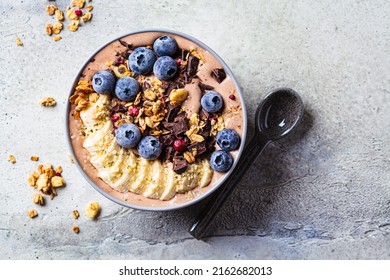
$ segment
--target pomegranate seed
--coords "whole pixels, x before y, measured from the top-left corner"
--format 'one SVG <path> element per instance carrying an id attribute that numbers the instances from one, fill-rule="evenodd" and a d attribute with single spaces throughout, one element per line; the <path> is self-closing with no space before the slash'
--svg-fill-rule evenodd
<path id="1" fill-rule="evenodd" d="M 236 99 L 235 95 L 231 94 L 230 96 L 229 94 L 229 98 L 232 100 L 235 100 Z"/>
<path id="2" fill-rule="evenodd" d="M 180 58 L 176 60 L 176 62 L 178 66 L 181 65 L 182 61 Z"/>
<path id="3" fill-rule="evenodd" d="M 133 108 L 129 108 L 129 112 L 130 116 L 136 117 L 138 115 L 139 111 L 139 109 L 135 107 L 131 107 Z"/>
<path id="4" fill-rule="evenodd" d="M 112 115 L 111 118 L 112 121 L 115 122 L 119 120 L 120 118 L 120 116 L 118 115 Z"/>
<path id="5" fill-rule="evenodd" d="M 61 176 L 61 173 L 60 172 L 56 172 L 55 175 L 57 176 Z"/>
<path id="6" fill-rule="evenodd" d="M 173 142 L 173 149 L 177 151 L 181 151 L 185 149 L 186 147 L 186 142 L 182 139 L 179 138 L 177 139 Z"/>
<path id="7" fill-rule="evenodd" d="M 76 11 L 75 9 L 75 13 L 78 17 L 82 16 L 83 13 L 81 9 L 77 9 Z"/>
<path id="8" fill-rule="evenodd" d="M 161 99 L 161 102 L 165 103 L 165 98 L 163 96 Z"/>
<path id="9" fill-rule="evenodd" d="M 215 115 L 211 117 L 209 117 L 209 119 L 210 121 L 218 119 L 217 118 L 217 116 Z"/>

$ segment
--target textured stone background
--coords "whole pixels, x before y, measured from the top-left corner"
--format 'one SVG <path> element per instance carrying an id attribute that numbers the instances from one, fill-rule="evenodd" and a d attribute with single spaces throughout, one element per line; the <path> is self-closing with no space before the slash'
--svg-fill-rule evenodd
<path id="1" fill-rule="evenodd" d="M 390 259 L 390 127 L 390 70 L 390 21 L 388 15 L 390 5 L 388 1 L 268 1 L 144 1 L 93 0 L 95 18 L 76 33 L 63 30 L 62 41 L 55 42 L 44 34 L 45 23 L 54 21 L 43 12 L 48 1 L 2 0 L 0 4 L 0 121 L 1 125 L 0 142 L 0 259 L 7 259 L 216 259 L 250 258 L 255 259 Z M 255 162 L 216 218 L 208 234 L 210 238 L 201 241 L 193 240 L 187 231 L 199 209 L 199 205 L 181 211 L 164 213 L 149 213 L 123 208 L 106 199 L 92 189 L 68 160 L 64 126 L 64 113 L 68 91 L 76 73 L 86 58 L 100 45 L 112 38 L 137 29 L 161 27 L 179 30 L 199 38 L 221 55 L 236 75 L 244 90 L 249 119 L 253 120 L 256 106 L 267 92 L 278 86 L 289 86 L 301 93 L 307 108 L 303 124 L 294 135 L 269 147 Z M 25 213 L 33 207 L 32 200 L 33 189 L 26 185 L 26 176 L 37 164 L 28 159 L 32 154 L 38 154 L 43 162 L 63 165 L 67 187 L 59 191 L 59 196 L 42 208 L 37 206 L 40 216 L 32 221 Z M 78 208 L 83 214 L 85 204 L 91 200 L 99 200 L 103 209 L 99 219 L 93 223 L 83 215 L 76 222 L 71 216 L 71 211 Z M 54 108 L 43 108 L 37 104 L 43 96 L 54 96 L 60 103 Z M 16 47 L 15 33 L 24 41 L 24 47 Z M 11 152 L 17 159 L 15 166 L 6 161 Z M 72 232 L 72 225 L 79 225 L 81 231 L 78 236 Z M 58 6 L 64 10 L 69 1 L 58 1 Z"/>

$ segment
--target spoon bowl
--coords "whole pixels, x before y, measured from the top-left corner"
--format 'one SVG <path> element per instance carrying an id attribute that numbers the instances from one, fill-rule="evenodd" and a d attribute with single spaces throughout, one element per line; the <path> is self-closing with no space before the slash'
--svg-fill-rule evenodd
<path id="1" fill-rule="evenodd" d="M 256 127 L 257 131 L 269 139 L 274 140 L 278 140 L 287 135 L 292 130 L 293 130 L 303 117 L 304 112 L 304 108 L 302 100 L 298 93 L 292 89 L 288 88 L 279 88 L 272 91 L 266 95 L 263 102 L 258 107 L 256 113 Z"/>
<path id="2" fill-rule="evenodd" d="M 283 138 L 296 128 L 303 116 L 304 108 L 302 100 L 298 93 L 289 88 L 277 88 L 266 95 L 258 107 L 256 112 L 255 127 L 255 134 L 248 144 L 245 148 L 238 162 L 234 171 L 228 179 L 219 188 L 195 221 L 189 231 L 196 238 L 201 240 L 208 226 L 223 204 L 230 195 L 235 187 L 246 172 L 251 164 L 269 143 Z"/>

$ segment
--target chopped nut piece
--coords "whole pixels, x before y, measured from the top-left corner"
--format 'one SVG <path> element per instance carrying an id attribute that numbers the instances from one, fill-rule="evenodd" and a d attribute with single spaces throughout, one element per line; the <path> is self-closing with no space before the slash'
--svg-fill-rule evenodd
<path id="1" fill-rule="evenodd" d="M 195 158 L 192 153 L 191 153 L 187 151 L 183 153 L 183 155 L 187 162 L 190 164 L 195 162 Z"/>
<path id="2" fill-rule="evenodd" d="M 89 202 L 87 206 L 86 207 L 86 216 L 90 218 L 91 219 L 95 219 L 98 215 L 100 211 L 100 207 L 98 202 Z"/>
<path id="3" fill-rule="evenodd" d="M 86 10 L 90 12 L 91 11 L 93 10 L 93 6 L 91 5 L 87 5 L 85 8 Z"/>
<path id="4" fill-rule="evenodd" d="M 53 39 L 54 41 L 58 41 L 62 39 L 62 37 L 58 35 L 54 36 Z"/>
<path id="5" fill-rule="evenodd" d="M 53 176 L 51 179 L 51 186 L 55 188 L 58 187 L 62 187 L 64 184 L 64 179 L 62 177 L 58 176 Z"/>
<path id="6" fill-rule="evenodd" d="M 55 11 L 55 15 L 57 19 L 57 20 L 62 21 L 64 20 L 64 15 L 63 11 L 58 9 L 58 10 Z"/>
<path id="7" fill-rule="evenodd" d="M 31 218 L 36 218 L 34 217 L 38 216 L 38 214 L 36 210 L 33 209 L 28 211 L 28 216 Z"/>
<path id="8" fill-rule="evenodd" d="M 74 226 L 73 228 L 73 232 L 77 234 L 80 232 L 78 231 L 80 231 L 78 226 Z"/>
<path id="9" fill-rule="evenodd" d="M 54 15 L 56 10 L 58 9 L 57 6 L 53 5 L 48 5 L 45 10 L 47 14 L 51 16 Z"/>
<path id="10" fill-rule="evenodd" d="M 9 155 L 8 160 L 10 162 L 13 164 L 17 163 L 16 162 L 16 159 L 14 155 L 10 154 L 12 155 Z"/>
<path id="11" fill-rule="evenodd" d="M 169 96 L 169 98 L 171 102 L 173 105 L 183 101 L 187 98 L 188 94 L 188 91 L 186 89 L 182 88 L 178 89 L 176 89 L 172 90 Z"/>
<path id="12" fill-rule="evenodd" d="M 44 203 L 44 199 L 42 195 L 40 194 L 34 194 L 33 199 L 33 203 L 40 205 L 43 205 Z"/>
<path id="13" fill-rule="evenodd" d="M 21 40 L 17 35 L 15 40 L 18 47 L 19 46 L 23 46 L 23 42 Z"/>
<path id="14" fill-rule="evenodd" d="M 71 164 L 72 163 L 73 165 L 74 161 L 71 155 L 69 154 L 68 153 L 68 158 Z"/>
<path id="15" fill-rule="evenodd" d="M 72 31 L 73 32 L 77 31 L 80 23 L 78 20 L 72 20 L 72 21 L 71 25 L 68 25 L 68 30 Z"/>
<path id="16" fill-rule="evenodd" d="M 51 97 L 43 97 L 45 98 L 41 99 L 40 104 L 41 105 L 45 107 L 52 107 L 56 105 L 57 104 L 55 99 Z"/>
<path id="17" fill-rule="evenodd" d="M 52 24 L 48 23 L 46 26 L 45 31 L 48 36 L 51 36 L 53 33 L 53 28 Z"/>
<path id="18" fill-rule="evenodd" d="M 34 155 L 29 158 L 33 161 L 38 161 L 39 160 L 39 156 L 35 155 Z"/>
<path id="19" fill-rule="evenodd" d="M 90 21 L 92 18 L 92 14 L 88 12 L 86 13 L 85 14 L 81 16 L 81 20 L 84 22 Z"/>
<path id="20" fill-rule="evenodd" d="M 78 219 L 80 215 L 78 211 L 77 210 L 73 210 L 72 213 L 74 219 Z"/>

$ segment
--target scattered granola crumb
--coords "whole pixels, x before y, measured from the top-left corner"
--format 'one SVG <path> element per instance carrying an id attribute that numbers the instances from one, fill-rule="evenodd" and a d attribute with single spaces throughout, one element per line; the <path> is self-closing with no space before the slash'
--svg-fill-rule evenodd
<path id="1" fill-rule="evenodd" d="M 71 164 L 72 163 L 73 165 L 74 161 L 71 155 L 69 154 L 68 153 L 68 158 Z"/>
<path id="2" fill-rule="evenodd" d="M 57 104 L 54 98 L 50 97 L 45 97 L 40 101 L 40 105 L 47 107 L 52 107 L 56 105 Z M 54 38 L 57 37 L 56 35 Z M 60 37 L 59 35 L 58 37 Z"/>
<path id="3" fill-rule="evenodd" d="M 44 199 L 42 195 L 40 194 L 34 194 L 33 197 L 33 203 L 40 205 L 44 205 Z"/>
<path id="4" fill-rule="evenodd" d="M 10 162 L 13 164 L 17 163 L 16 162 L 16 159 L 14 155 L 10 154 L 12 155 L 9 155 L 8 160 Z"/>
<path id="5" fill-rule="evenodd" d="M 39 160 L 39 156 L 35 155 L 34 155 L 29 158 L 33 161 L 38 161 Z"/>
<path id="6" fill-rule="evenodd" d="M 63 28 L 63 23 L 61 22 L 57 22 L 52 29 L 53 34 L 59 34 Z"/>
<path id="7" fill-rule="evenodd" d="M 58 41 L 62 39 L 62 37 L 58 35 L 54 36 L 53 39 L 54 41 Z"/>
<path id="8" fill-rule="evenodd" d="M 86 207 L 86 216 L 90 218 L 90 219 L 94 219 L 99 215 L 100 211 L 100 207 L 98 202 L 92 201 L 93 202 L 89 202 Z"/>
<path id="9" fill-rule="evenodd" d="M 30 218 L 34 218 L 38 216 L 38 212 L 34 209 L 28 211 L 28 215 Z"/>
<path id="10" fill-rule="evenodd" d="M 94 7 L 91 5 L 87 5 L 85 8 L 86 10 L 90 12 L 91 11 L 92 11 Z"/>
<path id="11" fill-rule="evenodd" d="M 76 32 L 78 29 L 80 22 L 79 20 L 72 20 L 72 21 L 71 25 L 68 25 L 68 30 L 70 30 L 72 32 Z"/>
<path id="12" fill-rule="evenodd" d="M 80 215 L 78 211 L 77 210 L 73 210 L 72 213 L 74 219 L 78 219 Z"/>
<path id="13" fill-rule="evenodd" d="M 15 40 L 18 47 L 19 46 L 23 46 L 23 42 L 21 40 L 17 35 Z"/>
<path id="14" fill-rule="evenodd" d="M 48 5 L 45 10 L 47 14 L 51 16 L 54 15 L 56 10 L 58 9 L 57 6 L 53 5 Z"/>
<path id="15" fill-rule="evenodd" d="M 85 14 L 81 16 L 81 20 L 84 22 L 90 21 L 92 18 L 92 14 L 88 12 L 86 13 Z"/>
<path id="16" fill-rule="evenodd" d="M 73 228 L 73 232 L 77 234 L 81 231 L 80 230 L 78 226 L 74 226 Z"/>
<path id="17" fill-rule="evenodd" d="M 57 20 L 62 21 L 64 20 L 64 14 L 62 10 L 57 9 L 55 12 L 55 17 L 56 15 Z"/>
<path id="18" fill-rule="evenodd" d="M 82 8 L 83 8 L 85 4 L 85 0 L 72 0 L 71 2 L 71 6 L 76 6 L 81 9 Z"/>
<path id="19" fill-rule="evenodd" d="M 48 36 L 51 36 L 53 33 L 53 28 L 52 24 L 48 23 L 46 26 L 45 31 Z"/>

